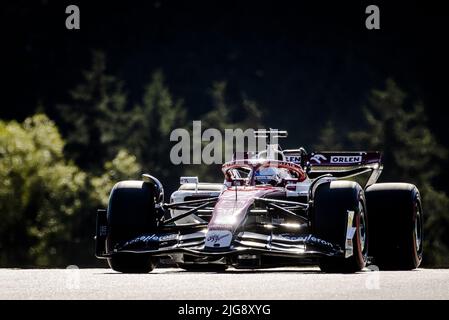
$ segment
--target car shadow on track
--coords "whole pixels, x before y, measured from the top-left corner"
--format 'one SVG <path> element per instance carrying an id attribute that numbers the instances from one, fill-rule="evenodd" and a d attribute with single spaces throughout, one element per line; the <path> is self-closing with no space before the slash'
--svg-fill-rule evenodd
<path id="1" fill-rule="evenodd" d="M 206 271 L 208 270 L 189 271 L 181 269 L 182 268 L 176 269 L 164 270 L 164 268 L 158 268 L 153 271 L 149 273 L 138 273 L 138 275 L 149 274 L 147 275 L 155 274 L 153 275 L 170 274 L 225 274 L 255 274 L 286 273 L 309 274 L 318 274 L 323 273 L 319 270 L 309 269 L 230 269 L 223 271 Z M 106 275 L 122 275 L 125 273 L 116 272 L 108 270 L 109 271 L 99 273 L 97 274 Z"/>
<path id="2" fill-rule="evenodd" d="M 141 273 L 137 275 L 142 275 L 146 274 L 151 275 L 163 275 L 170 274 L 174 275 L 176 274 L 180 275 L 185 274 L 235 274 L 245 275 L 254 274 L 276 274 L 274 273 L 283 274 L 312 274 L 335 275 L 355 275 L 352 273 L 326 273 L 322 272 L 319 268 L 315 267 L 296 267 L 274 268 L 250 269 L 237 269 L 232 267 L 222 271 L 212 270 L 194 270 L 196 271 L 188 270 L 184 270 L 180 268 L 176 268 L 170 267 L 171 268 L 158 267 L 153 271 L 149 273 Z M 98 274 L 105 275 L 123 275 L 123 273 L 115 272 L 111 270 L 104 271 Z M 365 274 L 372 271 L 366 269 L 356 273 L 355 274 Z"/>
<path id="3" fill-rule="evenodd" d="M 228 268 L 227 270 L 221 271 L 208 271 L 206 270 L 190 271 L 179 269 L 174 269 L 168 270 L 163 274 L 255 274 L 286 273 L 311 274 L 323 273 L 319 269 L 307 268 L 275 268 L 253 269 L 242 269 Z"/>

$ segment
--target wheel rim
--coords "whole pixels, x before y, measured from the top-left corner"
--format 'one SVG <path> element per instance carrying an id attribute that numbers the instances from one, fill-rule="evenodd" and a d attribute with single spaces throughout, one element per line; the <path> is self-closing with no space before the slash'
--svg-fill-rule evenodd
<path id="1" fill-rule="evenodd" d="M 422 241 L 422 226 L 421 213 L 420 209 L 418 205 L 416 205 L 416 216 L 415 220 L 414 233 L 416 248 L 417 252 L 419 253 L 421 249 Z"/>
<path id="2" fill-rule="evenodd" d="M 364 209 L 362 203 L 359 203 L 359 211 L 360 219 L 359 230 L 358 230 L 361 248 L 361 252 L 363 253 L 365 252 L 366 244 L 366 222 Z"/>

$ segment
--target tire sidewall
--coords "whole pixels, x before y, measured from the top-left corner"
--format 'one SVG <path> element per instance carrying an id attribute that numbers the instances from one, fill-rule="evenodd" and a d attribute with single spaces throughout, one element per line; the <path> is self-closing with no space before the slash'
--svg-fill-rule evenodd
<path id="1" fill-rule="evenodd" d="M 355 234 L 353 240 L 353 247 L 354 249 L 353 256 L 359 268 L 362 269 L 366 266 L 368 258 L 368 250 L 369 246 L 368 239 L 368 234 L 369 230 L 368 225 L 368 216 L 366 210 L 366 206 L 365 199 L 363 194 L 363 190 L 360 189 L 358 199 L 359 197 L 359 207 L 361 203 L 363 212 L 365 224 L 364 230 L 365 234 L 365 245 L 362 251 L 362 242 L 360 237 L 361 217 L 360 206 L 355 214 L 355 221 L 356 229 Z"/>
<path id="2" fill-rule="evenodd" d="M 360 271 L 365 267 L 368 259 L 368 215 L 364 192 L 363 188 L 357 183 L 352 181 L 341 181 L 334 181 L 318 186 L 314 197 L 315 201 L 314 206 L 313 229 L 318 238 L 323 239 L 339 246 L 342 252 L 340 256 L 327 256 L 319 259 L 319 264 L 322 271 L 335 273 L 351 273 Z M 347 245 L 348 219 L 348 211 L 353 211 L 352 227 L 356 228 L 355 233 L 350 241 L 352 241 L 352 255 L 346 258 L 345 256 Z M 363 251 L 361 247 L 360 224 L 361 210 L 363 210 L 365 223 L 365 247 Z"/>
<path id="3" fill-rule="evenodd" d="M 419 193 L 415 188 L 415 192 L 413 192 L 413 210 L 412 227 L 413 225 L 412 232 L 412 251 L 413 249 L 412 255 L 413 263 L 417 268 L 422 261 L 423 249 L 423 238 L 422 236 L 423 224 L 422 207 Z M 418 210 L 420 214 L 419 227 L 421 234 L 421 238 L 419 247 L 417 247 L 416 242 L 415 225 L 418 218 Z"/>

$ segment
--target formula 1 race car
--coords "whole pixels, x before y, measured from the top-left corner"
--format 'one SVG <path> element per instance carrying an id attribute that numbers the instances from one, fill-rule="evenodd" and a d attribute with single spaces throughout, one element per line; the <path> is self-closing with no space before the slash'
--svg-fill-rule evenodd
<path id="1" fill-rule="evenodd" d="M 120 181 L 112 189 L 107 210 L 97 210 L 96 256 L 107 260 L 113 270 L 130 273 L 150 272 L 160 261 L 167 260 L 186 270 L 223 270 L 230 266 L 237 268 L 256 268 L 318 264 L 322 271 L 348 273 L 360 271 L 368 264 L 375 264 L 379 269 L 406 270 L 417 268 L 422 260 L 422 229 L 423 215 L 420 195 L 416 186 L 405 183 L 376 183 L 382 169 L 380 152 L 314 152 L 309 154 L 303 149 L 283 150 L 276 144 L 268 144 L 267 149 L 252 156 L 246 154 L 223 165 L 224 183 L 199 183 L 198 177 L 180 177 L 181 187 L 171 195 L 169 203 L 164 202 L 164 189 L 159 179 L 144 173 L 141 181 Z M 282 137 L 287 135 L 286 131 L 260 130 L 255 134 Z"/>

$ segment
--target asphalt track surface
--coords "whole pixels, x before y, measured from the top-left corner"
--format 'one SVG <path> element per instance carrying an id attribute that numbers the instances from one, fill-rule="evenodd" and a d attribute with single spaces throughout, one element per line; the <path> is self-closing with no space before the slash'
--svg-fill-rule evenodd
<path id="1" fill-rule="evenodd" d="M 191 300 L 200 299 L 237 300 L 244 299 L 266 299 L 270 300 L 285 299 L 449 299 L 449 269 L 420 269 L 412 271 L 365 271 L 355 274 L 324 274 L 313 268 L 282 268 L 255 270 L 243 270 L 229 269 L 222 273 L 189 272 L 173 268 L 159 268 L 148 274 L 121 274 L 108 269 L 0 269 L 0 299 L 183 299 Z"/>

